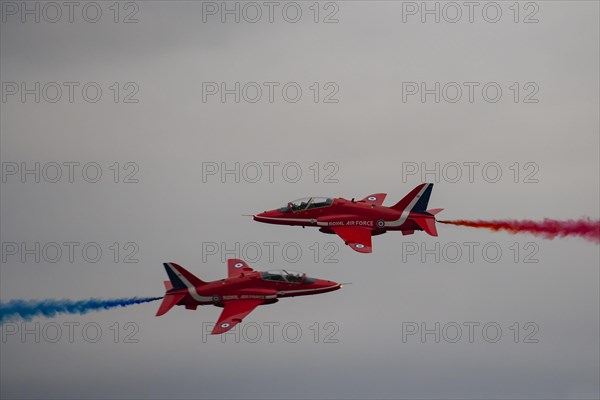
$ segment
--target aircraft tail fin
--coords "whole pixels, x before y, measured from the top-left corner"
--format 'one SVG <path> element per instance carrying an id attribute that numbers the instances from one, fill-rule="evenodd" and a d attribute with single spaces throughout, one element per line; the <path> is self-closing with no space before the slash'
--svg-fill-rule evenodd
<path id="1" fill-rule="evenodd" d="M 427 212 L 427 207 L 429 200 L 432 191 L 433 185 L 432 183 L 425 183 L 420 185 L 415 188 L 395 205 L 390 208 L 400 211 L 407 210 L 411 212 L 422 213 Z"/>
<path id="2" fill-rule="evenodd" d="M 205 282 L 201 280 L 191 273 L 179 265 L 175 263 L 164 263 L 163 265 L 166 271 L 170 281 L 171 286 L 171 290 L 176 290 L 187 289 L 187 288 L 200 286 L 205 284 Z"/>
<path id="3" fill-rule="evenodd" d="M 187 289 L 196 287 L 206 284 L 204 282 L 179 265 L 174 263 L 164 263 L 163 265 L 169 278 L 169 281 L 164 281 L 166 293 L 156 315 L 159 316 L 163 315 L 188 295 Z"/>

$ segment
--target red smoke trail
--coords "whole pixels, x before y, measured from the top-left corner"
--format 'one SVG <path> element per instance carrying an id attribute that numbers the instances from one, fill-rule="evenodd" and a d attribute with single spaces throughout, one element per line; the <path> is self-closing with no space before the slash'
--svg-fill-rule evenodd
<path id="1" fill-rule="evenodd" d="M 478 228 L 484 228 L 496 231 L 507 231 L 514 234 L 519 233 L 528 233 L 548 239 L 553 239 L 556 237 L 571 237 L 575 236 L 583 238 L 592 242 L 600 244 L 600 220 L 594 221 L 588 218 L 576 220 L 568 220 L 564 221 L 545 218 L 543 221 L 521 220 L 459 220 L 437 221 L 441 223 Z"/>

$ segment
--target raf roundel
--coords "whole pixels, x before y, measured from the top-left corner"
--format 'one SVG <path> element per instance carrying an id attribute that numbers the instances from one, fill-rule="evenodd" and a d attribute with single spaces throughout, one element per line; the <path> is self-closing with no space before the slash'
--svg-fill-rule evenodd
<path id="1" fill-rule="evenodd" d="M 383 228 L 385 225 L 385 221 L 381 220 L 379 220 L 376 222 L 376 226 L 380 228 Z"/>
<path id="2" fill-rule="evenodd" d="M 371 196 L 367 198 L 369 201 L 376 201 L 377 199 L 377 197 L 373 196 Z"/>
<path id="3" fill-rule="evenodd" d="M 355 247 L 361 249 L 365 247 L 365 245 L 363 244 L 357 243 L 359 244 L 355 244 Z"/>
<path id="4" fill-rule="evenodd" d="M 234 268 L 238 269 L 243 267 L 243 263 L 236 263 L 234 266 Z"/>
<path id="5" fill-rule="evenodd" d="M 219 326 L 222 328 L 227 328 L 231 325 L 230 324 L 226 322 L 224 323 L 223 323 Z"/>

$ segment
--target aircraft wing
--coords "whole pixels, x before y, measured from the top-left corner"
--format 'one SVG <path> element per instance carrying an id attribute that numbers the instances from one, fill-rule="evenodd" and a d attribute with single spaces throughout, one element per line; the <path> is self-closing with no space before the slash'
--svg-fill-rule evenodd
<path id="1" fill-rule="evenodd" d="M 372 253 L 372 242 L 371 229 L 363 227 L 353 227 L 341 226 L 339 227 L 331 227 L 330 229 L 332 230 L 342 238 L 347 245 L 348 245 L 354 250 L 361 253 Z"/>
<path id="2" fill-rule="evenodd" d="M 220 334 L 228 331 L 241 322 L 243 318 L 264 302 L 262 299 L 244 299 L 242 300 L 234 300 L 226 302 L 223 310 L 211 334 Z"/>
<path id="3" fill-rule="evenodd" d="M 383 203 L 387 195 L 386 193 L 376 193 L 368 196 L 361 200 L 365 202 L 370 203 L 381 206 Z"/>
<path id="4" fill-rule="evenodd" d="M 228 259 L 228 276 L 229 278 L 240 275 L 244 272 L 252 272 L 253 270 L 246 262 L 240 259 Z"/>

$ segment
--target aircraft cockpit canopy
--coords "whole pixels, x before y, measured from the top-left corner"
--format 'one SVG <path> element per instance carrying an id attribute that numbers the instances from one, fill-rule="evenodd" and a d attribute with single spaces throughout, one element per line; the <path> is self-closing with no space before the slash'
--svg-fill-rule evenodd
<path id="1" fill-rule="evenodd" d="M 298 199 L 291 202 L 285 207 L 279 209 L 280 212 L 290 212 L 290 207 L 292 212 L 304 211 L 310 209 L 326 207 L 330 206 L 333 202 L 333 198 L 321 197 L 307 197 Z"/>
<path id="2" fill-rule="evenodd" d="M 281 269 L 279 270 L 272 270 L 260 273 L 263 280 L 272 281 L 284 282 L 289 283 L 301 283 L 305 277 L 305 273 L 298 272 Z"/>

